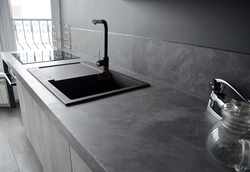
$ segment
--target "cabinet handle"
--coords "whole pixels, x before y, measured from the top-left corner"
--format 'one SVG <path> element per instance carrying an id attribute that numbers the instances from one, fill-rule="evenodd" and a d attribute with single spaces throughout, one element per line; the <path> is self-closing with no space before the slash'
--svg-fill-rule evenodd
<path id="1" fill-rule="evenodd" d="M 16 78 L 14 74 L 10 74 L 10 73 L 4 73 L 4 75 L 8 83 L 10 86 L 15 86 L 16 85 Z M 13 78 L 15 78 L 13 79 Z M 14 80 L 14 81 L 13 80 Z"/>

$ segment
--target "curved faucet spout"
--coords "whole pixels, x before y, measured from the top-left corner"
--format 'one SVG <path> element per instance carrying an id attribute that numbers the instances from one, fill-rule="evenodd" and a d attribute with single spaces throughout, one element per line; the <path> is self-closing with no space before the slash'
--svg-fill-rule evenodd
<path id="1" fill-rule="evenodd" d="M 109 64 L 108 51 L 108 26 L 106 21 L 102 19 L 94 19 L 93 18 L 92 23 L 96 25 L 97 24 L 103 24 L 104 26 L 104 56 L 103 60 L 101 60 L 97 61 L 97 66 L 104 66 L 104 72 L 109 70 L 108 68 Z"/>

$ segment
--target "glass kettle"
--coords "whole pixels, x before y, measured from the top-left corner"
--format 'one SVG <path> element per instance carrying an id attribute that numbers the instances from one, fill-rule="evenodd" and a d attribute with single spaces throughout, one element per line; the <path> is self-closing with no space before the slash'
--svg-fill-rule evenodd
<path id="1" fill-rule="evenodd" d="M 208 150 L 210 154 L 214 159 L 220 163 L 232 168 L 239 172 L 243 172 L 250 169 L 250 104 L 243 102 L 236 101 L 234 102 L 226 103 L 221 106 L 222 119 L 220 120 L 213 126 L 208 135 L 206 145 Z"/>

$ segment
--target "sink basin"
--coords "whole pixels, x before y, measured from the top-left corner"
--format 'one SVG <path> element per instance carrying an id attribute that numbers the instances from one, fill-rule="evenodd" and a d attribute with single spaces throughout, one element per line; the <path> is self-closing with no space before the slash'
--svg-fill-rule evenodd
<path id="1" fill-rule="evenodd" d="M 49 83 L 53 85 L 56 88 L 68 98 L 71 100 L 77 99 L 86 100 L 92 99 L 94 98 L 101 97 L 130 90 L 135 89 L 140 87 L 141 88 L 145 86 L 148 86 L 148 84 L 142 82 L 131 78 L 116 72 L 112 71 L 109 72 L 111 73 L 107 76 L 103 76 L 102 74 L 98 74 L 87 76 L 67 79 L 61 80 L 49 80 Z"/>
<path id="2" fill-rule="evenodd" d="M 76 103 L 105 97 L 124 92 L 149 86 L 149 84 L 138 80 L 120 73 L 111 70 L 108 74 L 104 75 L 98 68 L 92 67 L 95 65 L 91 65 L 85 61 L 85 63 L 73 64 L 69 64 L 61 66 L 53 66 L 33 68 L 27 70 L 32 74 L 45 86 L 60 100 L 66 105 L 70 105 Z M 79 70 L 78 71 L 82 70 L 83 72 L 76 76 L 69 77 L 71 72 L 73 75 L 74 71 L 69 69 Z M 63 79 L 62 75 L 63 71 L 67 71 L 67 77 Z M 54 72 L 55 76 L 52 76 L 53 70 L 55 70 L 58 72 Z"/>

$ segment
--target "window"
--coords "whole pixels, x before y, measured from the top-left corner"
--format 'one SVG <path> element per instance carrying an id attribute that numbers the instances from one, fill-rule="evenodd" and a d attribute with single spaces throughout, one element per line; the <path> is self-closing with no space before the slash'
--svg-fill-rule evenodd
<path id="1" fill-rule="evenodd" d="M 51 13 L 50 0 L 10 0 L 11 4 L 12 14 L 12 19 L 14 28 L 17 47 L 18 50 L 29 50 L 44 49 L 48 49 L 52 48 L 52 42 L 51 31 L 52 27 L 51 18 Z"/>

